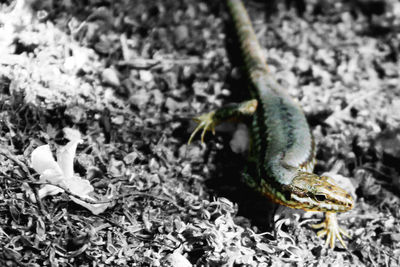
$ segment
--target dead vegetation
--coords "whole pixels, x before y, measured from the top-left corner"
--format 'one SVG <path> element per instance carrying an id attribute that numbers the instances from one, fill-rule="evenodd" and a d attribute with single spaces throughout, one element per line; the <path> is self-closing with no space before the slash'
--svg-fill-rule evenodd
<path id="1" fill-rule="evenodd" d="M 244 159 L 229 148 L 230 135 L 225 133 L 206 137 L 207 146 L 195 142 L 190 146 L 185 145 L 190 135 L 188 118 L 221 105 L 247 97 L 229 32 L 229 22 L 224 6 L 216 1 L 85 1 L 18 1 L 13 9 L 13 3 L 1 3 L 0 24 L 0 122 L 0 266 L 222 266 L 244 265 L 273 266 L 290 265 L 395 266 L 400 264 L 399 162 L 400 158 L 399 103 L 399 46 L 400 5 L 395 1 L 287 1 L 268 5 L 255 1 L 247 1 L 246 5 L 272 70 L 291 95 L 299 100 L 306 113 L 318 143 L 318 172 L 334 171 L 351 178 L 357 199 L 355 209 L 338 217 L 352 235 L 347 250 L 338 248 L 334 251 L 324 248 L 323 243 L 308 226 L 309 215 L 280 208 L 274 219 L 270 204 L 246 188 L 239 181 Z M 105 211 L 96 215 L 72 200 L 81 197 L 61 184 L 64 193 L 40 198 L 40 189 L 49 182 L 40 180 L 31 160 L 33 149 L 47 144 L 54 153 L 68 144 L 65 128 L 72 128 L 80 132 L 82 141 L 72 161 L 75 175 L 90 182 L 96 196 L 105 196 L 113 189 L 112 202 Z M 84 197 L 87 202 L 102 203 L 100 197 L 89 201 Z M 273 229 L 267 226 L 276 219 Z"/>

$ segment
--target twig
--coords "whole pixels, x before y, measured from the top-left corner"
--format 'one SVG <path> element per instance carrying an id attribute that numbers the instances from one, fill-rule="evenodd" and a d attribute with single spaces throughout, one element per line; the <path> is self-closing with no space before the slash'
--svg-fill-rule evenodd
<path id="1" fill-rule="evenodd" d="M 100 200 L 92 200 L 78 195 L 72 192 L 67 188 L 64 187 L 60 185 L 54 184 L 47 182 L 37 182 L 33 184 L 39 184 L 50 185 L 55 186 L 63 190 L 64 190 L 65 193 L 85 202 L 91 204 L 105 204 L 113 202 L 116 199 Z"/>
<path id="2" fill-rule="evenodd" d="M 152 198 L 158 200 L 167 202 L 171 204 L 179 210 L 181 211 L 186 209 L 180 206 L 172 200 L 158 196 L 152 195 L 147 193 L 137 192 L 132 192 L 130 193 L 129 193 L 117 196 L 115 199 L 118 199 L 130 196 L 137 197 L 147 197 Z"/>
<path id="3" fill-rule="evenodd" d="M 120 36 L 120 40 L 121 46 L 122 54 L 124 61 L 129 61 L 130 57 L 131 59 L 131 54 L 129 49 L 128 47 L 126 34 L 124 33 Z"/>
<path id="4" fill-rule="evenodd" d="M 124 226 L 116 222 L 111 219 L 106 217 L 103 215 L 95 215 L 98 217 L 106 221 L 112 225 L 112 226 L 117 227 L 131 234 L 132 236 L 133 237 L 139 240 L 147 242 L 151 240 L 153 242 L 158 244 L 162 247 L 169 247 L 169 248 L 174 250 L 176 248 L 166 244 L 162 243 L 159 241 L 155 240 L 152 238 L 145 238 L 133 233 Z"/>
<path id="5" fill-rule="evenodd" d="M 29 170 L 28 167 L 15 156 L 13 155 L 8 151 L 3 148 L 0 149 L 0 154 L 11 160 L 22 169 L 22 170 L 26 175 L 31 182 L 32 183 L 34 183 L 34 179 Z M 37 202 L 39 207 L 39 211 L 40 215 L 44 215 L 48 213 L 47 212 L 39 196 L 37 188 L 33 188 L 33 191 Z M 14 181 L 16 181 L 23 182 L 19 180 L 17 180 L 19 179 L 14 179 Z M 10 177 L 6 176 L 6 177 L 11 178 L 13 177 Z"/>
<path id="6" fill-rule="evenodd" d="M 358 97 L 355 97 L 353 101 L 350 102 L 344 109 L 337 111 L 336 111 L 329 116 L 325 121 L 328 124 L 332 126 L 334 121 L 340 118 L 346 113 L 353 107 L 355 106 L 355 104 L 359 102 L 367 99 L 371 97 L 377 93 L 381 91 L 377 89 L 378 90 L 373 90 L 365 94 Z"/>
<path id="7" fill-rule="evenodd" d="M 2 147 L 0 149 L 0 154 L 11 160 L 23 170 L 27 175 L 31 180 L 33 178 L 29 171 L 28 167 L 22 162 L 8 151 Z"/>
<path id="8" fill-rule="evenodd" d="M 41 216 L 42 214 L 42 217 L 45 213 L 45 208 L 42 201 L 41 200 L 39 196 L 39 189 L 36 187 L 34 187 L 33 190 L 35 196 L 36 202 L 37 203 L 39 207 L 39 212 Z M 46 213 L 47 215 L 47 212 Z"/>
<path id="9" fill-rule="evenodd" d="M 378 89 L 377 89 L 366 93 L 367 94 L 362 95 L 358 97 L 356 97 L 341 111 L 344 112 L 349 111 L 355 104 L 362 101 L 367 99 L 371 97 L 382 90 Z"/>
<path id="10" fill-rule="evenodd" d="M 174 202 L 174 201 L 169 199 L 158 196 L 152 195 L 147 193 L 137 192 L 133 192 L 116 196 L 110 199 L 104 200 L 92 200 L 78 195 L 72 192 L 68 189 L 60 185 L 47 182 L 30 181 L 27 183 L 34 185 L 50 185 L 55 186 L 63 190 L 64 190 L 65 193 L 85 202 L 91 204 L 103 204 L 110 203 L 119 199 L 130 196 L 137 197 L 147 197 L 162 201 L 168 202 L 181 211 L 185 209 Z M 6 177 L 22 183 L 23 181 L 18 180 L 11 177 Z"/>
<path id="11" fill-rule="evenodd" d="M 120 61 L 116 64 L 120 66 L 125 66 L 141 70 L 139 69 L 147 70 L 152 68 L 160 64 L 182 65 L 188 65 L 199 64 L 203 62 L 207 62 L 207 60 L 205 59 L 201 59 L 197 57 L 190 57 L 192 58 L 175 59 L 171 59 L 167 58 L 163 59 L 150 59 L 140 58 L 132 59 L 128 61 L 124 60 L 125 61 Z"/>
<path id="12" fill-rule="evenodd" d="M 64 192 L 68 194 L 90 204 L 104 204 L 109 203 L 115 200 L 116 199 L 100 200 L 96 201 L 85 198 L 76 194 L 72 192 L 68 189 L 62 186 L 55 184 L 54 184 L 47 182 L 31 181 L 26 182 L 30 185 L 51 185 L 59 188 L 63 190 L 64 190 Z M 40 199 L 38 195 L 37 189 L 36 188 L 33 190 L 36 198 L 37 202 L 40 202 Z M 18 182 L 23 183 L 24 181 L 19 180 L 15 178 L 7 176 L 6 178 Z"/>

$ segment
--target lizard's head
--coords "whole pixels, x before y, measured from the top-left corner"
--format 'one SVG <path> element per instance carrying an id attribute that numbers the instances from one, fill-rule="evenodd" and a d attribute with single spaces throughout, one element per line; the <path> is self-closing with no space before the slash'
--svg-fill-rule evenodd
<path id="1" fill-rule="evenodd" d="M 321 211 L 344 212 L 353 208 L 354 202 L 350 194 L 336 184 L 333 178 L 326 176 L 321 176 L 306 172 L 299 172 L 297 176 L 293 180 L 290 185 L 285 186 L 285 196 L 291 200 L 285 204 L 293 208 L 316 211 Z"/>

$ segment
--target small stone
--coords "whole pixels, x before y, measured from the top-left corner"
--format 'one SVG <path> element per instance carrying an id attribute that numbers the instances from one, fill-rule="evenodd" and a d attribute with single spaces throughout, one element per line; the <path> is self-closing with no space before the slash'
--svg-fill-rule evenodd
<path id="1" fill-rule="evenodd" d="M 150 98 L 150 94 L 144 89 L 141 89 L 136 92 L 130 97 L 130 102 L 136 106 L 140 108 L 141 107 L 145 106 L 148 102 Z"/>
<path id="2" fill-rule="evenodd" d="M 194 71 L 192 67 L 190 66 L 183 66 L 182 77 L 184 79 L 188 79 L 192 76 Z"/>
<path id="3" fill-rule="evenodd" d="M 176 28 L 175 29 L 174 35 L 176 44 L 181 44 L 179 43 L 183 42 L 188 39 L 189 35 L 189 31 L 187 26 L 185 25 L 181 25 Z"/>
<path id="4" fill-rule="evenodd" d="M 397 243 L 400 242 L 400 233 L 395 233 L 397 234 L 392 234 L 391 237 L 392 241 L 397 242 Z"/>
<path id="5" fill-rule="evenodd" d="M 173 99 L 169 97 L 168 97 L 166 101 L 165 106 L 170 110 L 168 111 L 173 112 L 181 108 L 183 104 L 181 103 L 179 103 Z"/>
<path id="6" fill-rule="evenodd" d="M 156 89 L 157 90 L 153 90 L 152 92 L 154 99 L 154 104 L 156 105 L 160 105 L 162 104 L 164 100 L 164 96 L 160 90 Z"/>
<path id="7" fill-rule="evenodd" d="M 182 170 L 181 172 L 183 176 L 188 177 L 189 177 L 192 172 L 191 165 L 189 164 L 185 164 L 185 165 Z"/>
<path id="8" fill-rule="evenodd" d="M 249 139 L 249 133 L 247 127 L 243 124 L 239 124 L 230 142 L 230 145 L 233 152 L 238 153 L 243 153 L 248 150 L 250 140 Z"/>
<path id="9" fill-rule="evenodd" d="M 393 250 L 393 255 L 398 258 L 400 255 L 400 249 L 397 249 Z"/>
<path id="10" fill-rule="evenodd" d="M 135 160 L 139 157 L 138 153 L 134 151 L 135 152 L 132 152 L 126 155 L 123 159 L 126 164 L 130 164 L 134 163 Z"/>
<path id="11" fill-rule="evenodd" d="M 365 229 L 363 228 L 359 228 L 354 231 L 356 237 L 357 236 L 361 236 L 365 231 Z"/>
<path id="12" fill-rule="evenodd" d="M 86 112 L 82 107 L 78 106 L 71 106 L 73 107 L 69 107 L 65 110 L 64 115 L 70 118 L 72 122 L 76 124 L 85 122 L 87 120 L 87 116 Z"/>
<path id="13" fill-rule="evenodd" d="M 112 123 L 116 125 L 122 125 L 124 122 L 124 116 L 122 115 L 118 115 L 118 116 L 111 118 Z"/>
<path id="14" fill-rule="evenodd" d="M 116 70 L 115 70 L 111 68 L 108 68 L 104 69 L 101 75 L 102 79 L 102 81 L 106 84 L 111 86 L 118 87 L 120 86 L 120 81 L 117 74 Z"/>
<path id="15" fill-rule="evenodd" d="M 145 82 L 150 82 L 154 80 L 153 76 L 151 72 L 147 70 L 140 70 L 139 72 L 139 76 L 142 81 Z"/>
<path id="16" fill-rule="evenodd" d="M 186 11 L 186 15 L 191 19 L 194 19 L 196 16 L 196 11 L 193 5 L 189 5 Z"/>
<path id="17" fill-rule="evenodd" d="M 176 251 L 176 252 L 173 253 L 169 255 L 165 258 L 163 262 L 164 266 L 177 267 L 191 267 L 192 265 L 183 255 Z"/>
<path id="18" fill-rule="evenodd" d="M 227 89 L 222 89 L 221 94 L 225 96 L 230 96 L 231 95 L 231 91 Z"/>
<path id="19" fill-rule="evenodd" d="M 157 162 L 155 158 L 152 158 L 149 163 L 150 170 L 154 171 L 158 171 L 160 167 L 159 163 Z"/>

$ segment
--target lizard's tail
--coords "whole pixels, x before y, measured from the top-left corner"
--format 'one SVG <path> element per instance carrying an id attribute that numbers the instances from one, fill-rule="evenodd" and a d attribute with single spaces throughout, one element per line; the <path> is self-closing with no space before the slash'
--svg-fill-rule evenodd
<path id="1" fill-rule="evenodd" d="M 260 74 L 260 72 L 265 73 L 269 72 L 267 66 L 265 57 L 256 36 L 249 17 L 247 12 L 241 0 L 227 0 L 227 5 L 233 20 L 236 29 L 240 44 L 242 53 L 244 57 L 247 70 L 250 76 Z"/>

